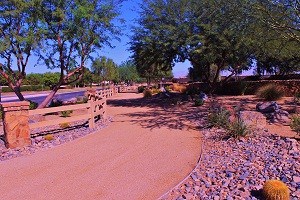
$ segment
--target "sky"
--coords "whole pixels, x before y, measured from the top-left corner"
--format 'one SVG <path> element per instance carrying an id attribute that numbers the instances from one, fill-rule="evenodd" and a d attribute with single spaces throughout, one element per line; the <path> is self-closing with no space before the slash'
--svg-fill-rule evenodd
<path id="1" fill-rule="evenodd" d="M 134 21 L 139 15 L 138 11 L 139 9 L 139 4 L 142 0 L 129 0 L 122 3 L 121 12 L 120 18 L 124 19 L 125 23 L 122 25 L 118 22 L 115 24 L 122 26 L 122 36 L 120 36 L 120 41 L 114 40 L 111 42 L 113 47 L 115 48 L 111 48 L 107 46 L 97 52 L 99 56 L 104 56 L 113 60 L 116 64 L 120 64 L 130 58 L 131 54 L 128 50 L 130 46 L 129 46 L 131 31 L 131 27 L 135 25 Z M 27 69 L 27 73 L 43 73 L 49 71 L 57 71 L 59 70 L 50 70 L 45 66 L 39 65 L 34 67 L 37 61 L 36 57 L 32 56 L 29 61 L 29 64 Z M 182 77 L 187 75 L 188 71 L 188 67 L 190 66 L 189 61 L 184 63 L 180 63 L 176 64 L 173 70 L 174 77 Z M 88 67 L 91 64 L 87 64 Z"/>
<path id="2" fill-rule="evenodd" d="M 130 0 L 123 2 L 121 10 L 121 16 L 119 16 L 125 20 L 125 25 L 123 31 L 124 35 L 120 37 L 121 41 L 113 41 L 112 43 L 115 48 L 111 48 L 107 47 L 100 51 L 100 55 L 106 56 L 107 57 L 113 59 L 115 63 L 120 64 L 124 61 L 126 61 L 131 55 L 131 54 L 128 50 L 130 46 L 129 46 L 128 42 L 130 42 L 131 28 L 131 27 L 135 25 L 135 19 L 139 17 L 139 4 L 142 0 Z M 174 77 L 183 77 L 187 75 L 188 73 L 188 67 L 192 66 L 190 65 L 189 61 L 187 61 L 183 63 L 178 63 L 174 66 L 173 71 Z"/>

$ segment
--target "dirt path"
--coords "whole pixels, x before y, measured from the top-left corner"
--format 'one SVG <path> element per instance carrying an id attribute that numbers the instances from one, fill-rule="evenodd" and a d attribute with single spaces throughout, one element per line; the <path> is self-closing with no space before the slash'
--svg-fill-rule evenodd
<path id="1" fill-rule="evenodd" d="M 121 98 L 136 98 L 141 96 L 125 94 L 113 99 L 108 109 L 108 114 L 113 116 L 113 122 L 106 128 L 96 133 L 51 149 L 39 152 L 30 156 L 25 156 L 0 163 L 0 187 L 1 199 L 78 199 L 156 199 L 179 182 L 194 168 L 200 153 L 200 133 L 183 120 L 179 112 L 171 112 L 158 108 L 136 105 L 135 99 L 130 100 L 123 104 Z M 175 126 L 177 121 L 180 126 Z M 162 118 L 166 118 L 163 124 Z"/>

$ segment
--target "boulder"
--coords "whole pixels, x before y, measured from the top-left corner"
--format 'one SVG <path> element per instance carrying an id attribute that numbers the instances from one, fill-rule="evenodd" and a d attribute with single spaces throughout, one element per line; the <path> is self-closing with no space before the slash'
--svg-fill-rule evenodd
<path id="1" fill-rule="evenodd" d="M 70 105 L 78 103 L 77 102 L 77 98 L 75 97 L 73 98 L 71 98 L 66 100 L 61 103 L 64 105 Z"/>
<path id="2" fill-rule="evenodd" d="M 258 103 L 256 106 L 256 110 L 264 114 L 278 112 L 280 110 L 280 106 L 275 102 L 266 102 L 264 103 Z"/>
<path id="3" fill-rule="evenodd" d="M 239 115 L 240 119 L 243 120 L 246 125 L 252 128 L 256 128 L 261 129 L 265 128 L 266 124 L 266 117 L 261 113 L 254 111 L 241 111 Z"/>

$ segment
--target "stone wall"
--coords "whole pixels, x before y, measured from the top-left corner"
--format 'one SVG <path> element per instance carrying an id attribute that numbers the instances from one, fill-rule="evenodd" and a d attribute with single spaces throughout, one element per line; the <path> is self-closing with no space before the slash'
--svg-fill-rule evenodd
<path id="1" fill-rule="evenodd" d="M 31 142 L 30 137 L 30 132 L 28 120 L 29 120 L 28 109 L 29 111 L 29 102 L 25 101 L 24 101 L 19 102 L 1 103 L 1 107 L 3 114 L 3 125 L 4 129 L 5 143 L 7 148 L 12 148 L 21 147 L 25 146 L 30 145 Z"/>

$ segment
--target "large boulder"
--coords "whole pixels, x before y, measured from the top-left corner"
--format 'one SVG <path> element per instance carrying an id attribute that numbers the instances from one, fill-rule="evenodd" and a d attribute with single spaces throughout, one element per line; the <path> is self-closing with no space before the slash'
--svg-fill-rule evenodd
<path id="1" fill-rule="evenodd" d="M 266 117 L 261 113 L 254 111 L 240 111 L 240 112 L 239 116 L 241 120 L 243 120 L 245 124 L 251 128 L 256 128 L 261 129 L 265 128 L 266 124 Z"/>

